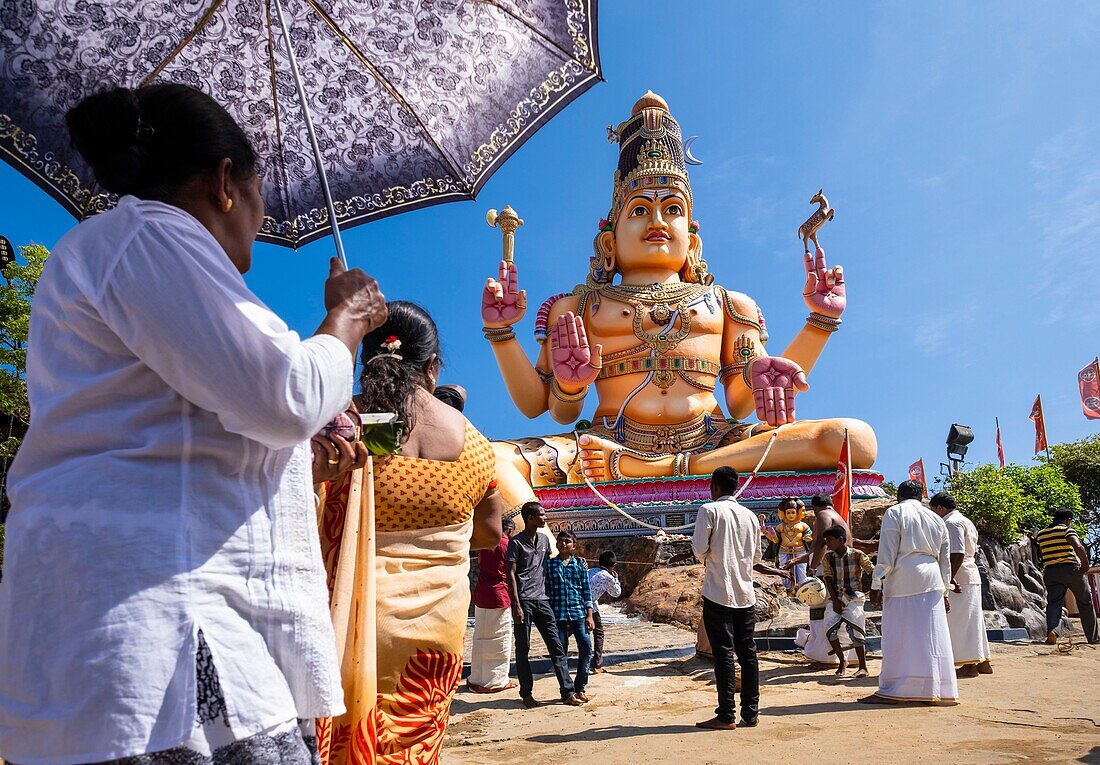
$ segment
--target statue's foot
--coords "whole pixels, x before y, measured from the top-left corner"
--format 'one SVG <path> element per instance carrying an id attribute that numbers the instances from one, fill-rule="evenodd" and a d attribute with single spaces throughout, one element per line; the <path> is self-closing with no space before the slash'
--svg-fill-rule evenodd
<path id="1" fill-rule="evenodd" d="M 622 478 L 621 473 L 613 476 L 612 465 L 618 462 L 617 452 L 621 452 L 623 447 L 607 439 L 600 437 L 586 434 L 581 436 L 578 443 L 580 447 L 579 456 L 581 463 L 581 474 L 593 482 L 610 480 L 614 478 Z"/>

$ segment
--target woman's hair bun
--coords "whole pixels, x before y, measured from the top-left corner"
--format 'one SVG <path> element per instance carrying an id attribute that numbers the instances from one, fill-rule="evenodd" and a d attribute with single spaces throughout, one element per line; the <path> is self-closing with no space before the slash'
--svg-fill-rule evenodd
<path id="1" fill-rule="evenodd" d="M 101 91 L 82 100 L 66 114 L 71 142 L 92 168 L 99 186 L 115 194 L 164 201 L 176 200 L 190 181 L 201 174 L 215 170 L 223 159 L 231 160 L 234 178 L 242 180 L 256 174 L 256 156 L 245 133 L 224 108 L 208 95 L 192 87 L 179 83 L 163 82 L 132 89 L 119 87 Z"/>
<path id="2" fill-rule="evenodd" d="M 67 113 L 66 120 L 72 143 L 93 169 L 98 183 L 110 192 L 121 195 L 129 193 L 140 187 L 146 170 L 148 130 L 142 131 L 141 111 L 137 95 L 131 89 L 119 87 L 97 93 L 84 99 Z"/>

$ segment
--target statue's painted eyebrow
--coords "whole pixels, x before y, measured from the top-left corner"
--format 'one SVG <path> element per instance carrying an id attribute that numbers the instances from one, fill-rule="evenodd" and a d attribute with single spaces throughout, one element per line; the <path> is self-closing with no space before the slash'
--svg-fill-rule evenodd
<path id="1" fill-rule="evenodd" d="M 631 198 L 630 202 L 639 197 L 643 197 L 650 201 L 657 201 L 672 197 L 680 197 L 679 191 L 665 189 L 659 190 L 644 190 L 637 193 Z"/>

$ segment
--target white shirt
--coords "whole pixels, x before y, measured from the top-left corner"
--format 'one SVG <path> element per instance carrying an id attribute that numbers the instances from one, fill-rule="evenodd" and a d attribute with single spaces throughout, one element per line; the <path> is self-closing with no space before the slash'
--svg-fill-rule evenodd
<path id="1" fill-rule="evenodd" d="M 918 501 L 913 499 L 903 501 L 889 508 L 882 518 L 878 556 L 872 579 L 872 589 L 881 589 L 885 597 L 904 597 L 932 591 L 946 591 L 950 578 L 950 562 L 947 529 L 942 519 Z"/>
<path id="2" fill-rule="evenodd" d="M 980 573 L 975 559 L 978 548 L 978 533 L 974 524 L 958 510 L 954 510 L 944 516 L 943 520 L 947 528 L 949 539 L 949 553 L 954 554 L 964 554 L 964 560 L 954 578 L 958 586 L 981 585 Z"/>
<path id="3" fill-rule="evenodd" d="M 26 363 L 32 423 L 10 472 L 5 571 L 0 587 L 0 756 L 24 765 L 100 761 L 176 747 L 190 735 L 196 716 L 196 634 L 201 629 L 208 642 L 226 702 L 231 732 L 239 739 L 286 720 L 339 714 L 344 708 L 318 537 L 307 440 L 350 401 L 353 361 L 344 343 L 324 335 L 302 341 L 249 290 L 218 243 L 196 219 L 176 207 L 127 197 L 116 208 L 81 223 L 60 241 L 45 266 L 34 300 Z"/>
<path id="4" fill-rule="evenodd" d="M 760 553 L 760 539 L 759 520 L 754 513 L 727 496 L 701 506 L 695 522 L 692 545 L 695 556 L 706 565 L 702 596 L 713 603 L 730 608 L 748 608 L 756 604 L 752 573 L 754 563 L 758 561 Z"/>
<path id="5" fill-rule="evenodd" d="M 621 585 L 618 579 L 607 570 L 602 567 L 593 567 L 588 572 L 592 602 L 594 610 L 598 611 L 598 600 L 605 594 L 610 594 L 613 599 L 621 596 Z"/>

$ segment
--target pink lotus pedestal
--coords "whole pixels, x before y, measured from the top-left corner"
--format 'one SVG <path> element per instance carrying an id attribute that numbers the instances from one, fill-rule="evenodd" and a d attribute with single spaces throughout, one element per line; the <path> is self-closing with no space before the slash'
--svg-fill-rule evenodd
<path id="1" fill-rule="evenodd" d="M 598 483 L 598 489 L 609 499 L 640 520 L 667 529 L 693 523 L 699 506 L 710 500 L 709 476 L 691 476 L 683 478 L 639 479 Z M 653 531 L 630 521 L 607 506 L 583 483 L 535 489 L 536 493 L 547 512 L 551 530 L 569 529 L 580 537 L 606 537 L 652 535 Z M 775 509 L 779 499 L 788 496 L 800 496 L 808 505 L 813 494 L 831 493 L 836 475 L 833 471 L 816 472 L 775 472 L 758 474 L 741 496 L 740 502 L 758 512 L 768 513 L 772 523 L 776 522 Z M 870 470 L 853 470 L 853 501 L 887 496 L 881 488 L 884 475 Z"/>

